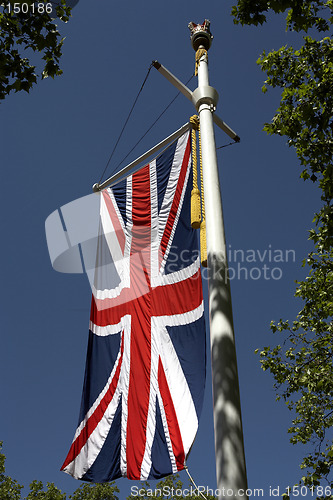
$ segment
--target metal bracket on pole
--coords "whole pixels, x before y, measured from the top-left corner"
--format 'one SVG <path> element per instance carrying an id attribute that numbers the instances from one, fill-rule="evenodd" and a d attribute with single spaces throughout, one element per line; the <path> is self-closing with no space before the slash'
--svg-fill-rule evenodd
<path id="1" fill-rule="evenodd" d="M 166 68 L 159 62 L 156 60 L 152 62 L 152 63 L 155 68 L 173 85 L 189 100 L 193 102 L 197 110 L 201 104 L 200 99 L 200 95 L 206 97 L 208 92 L 213 101 L 216 99 L 215 106 L 216 106 L 218 98 L 217 92 L 212 86 L 205 90 L 208 91 L 203 94 L 201 89 L 198 88 L 193 92 L 176 77 Z M 220 128 L 232 139 L 236 142 L 240 142 L 240 138 L 214 111 L 213 116 L 213 120 L 216 125 Z"/>
<path id="2" fill-rule="evenodd" d="M 145 153 L 125 167 L 124 168 L 102 183 L 95 183 L 93 186 L 93 192 L 97 193 L 101 191 L 107 187 L 111 186 L 118 182 L 127 175 L 129 175 L 129 172 L 133 173 L 133 169 L 149 158 L 160 150 L 168 145 L 172 142 L 176 140 L 188 130 L 191 129 L 192 124 L 188 122 L 179 129 L 169 136 Z"/>

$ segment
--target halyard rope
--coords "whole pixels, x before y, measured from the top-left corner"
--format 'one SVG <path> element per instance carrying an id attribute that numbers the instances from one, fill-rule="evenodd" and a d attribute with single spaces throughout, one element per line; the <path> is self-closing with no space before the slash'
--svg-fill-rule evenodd
<path id="1" fill-rule="evenodd" d="M 205 500 L 207 500 L 207 497 L 201 492 L 196 484 L 193 479 L 190 473 L 189 472 L 188 467 L 186 464 L 185 467 L 184 467 L 188 475 L 190 480 L 194 486 L 196 491 L 198 491 L 198 494 Z"/>
<path id="2" fill-rule="evenodd" d="M 136 104 L 150 73 L 153 63 L 151 63 L 148 69 L 147 73 L 139 91 L 136 97 L 126 120 L 114 147 L 107 163 L 100 178 L 99 183 L 100 183 L 109 165 L 118 144 L 127 124 Z M 132 148 L 127 154 L 118 164 L 113 170 L 114 173 L 127 158 L 138 145 L 164 114 L 177 98 L 181 94 L 178 92 L 174 98 L 170 102 L 158 116 L 152 124 L 147 130 L 140 138 Z M 193 75 L 187 80 L 186 85 L 191 81 L 195 74 L 191 74 Z"/>

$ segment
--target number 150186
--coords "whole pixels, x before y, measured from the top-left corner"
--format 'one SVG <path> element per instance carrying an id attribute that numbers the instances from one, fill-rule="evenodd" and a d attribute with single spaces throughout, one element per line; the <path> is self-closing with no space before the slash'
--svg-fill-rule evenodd
<path id="1" fill-rule="evenodd" d="M 26 14 L 30 12 L 33 14 L 39 14 L 48 13 L 48 14 L 52 13 L 52 3 L 26 3 L 22 2 L 24 3 L 10 3 L 6 4 L 9 13 L 19 14 L 21 13 Z"/>
<path id="2" fill-rule="evenodd" d="M 329 486 L 314 486 L 310 487 L 302 486 L 294 485 L 296 486 L 286 488 L 288 496 L 297 497 L 304 497 L 310 495 L 311 497 L 316 496 L 316 498 L 325 497 L 325 498 L 331 496 L 333 492 L 333 489 Z"/>

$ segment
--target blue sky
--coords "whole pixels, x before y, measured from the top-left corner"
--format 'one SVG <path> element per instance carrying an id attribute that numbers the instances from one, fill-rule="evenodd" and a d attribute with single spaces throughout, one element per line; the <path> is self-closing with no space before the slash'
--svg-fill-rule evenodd
<path id="1" fill-rule="evenodd" d="M 13 94 L 1 104 L 0 128 L 2 185 L 0 218 L 2 231 L 1 307 L 2 317 L 0 377 L 1 387 L 0 440 L 4 440 L 4 452 L 7 457 L 7 473 L 26 486 L 34 479 L 52 482 L 69 494 L 79 486 L 78 482 L 59 471 L 71 443 L 78 418 L 86 352 L 91 293 L 86 276 L 55 273 L 51 266 L 45 238 L 44 223 L 49 214 L 61 206 L 91 192 L 91 185 L 99 180 L 130 108 L 152 60 L 157 59 L 185 83 L 194 71 L 194 52 L 191 46 L 187 24 L 210 19 L 214 39 L 209 54 L 211 83 L 220 94 L 218 113 L 241 137 L 241 144 L 218 150 L 218 155 L 227 242 L 236 276 L 231 283 L 249 488 L 263 488 L 267 499 L 270 487 L 283 489 L 298 480 L 302 449 L 290 445 L 287 429 L 291 415 L 282 403 L 276 403 L 270 376 L 261 371 L 255 349 L 278 342 L 269 329 L 270 320 L 292 319 L 301 308 L 301 302 L 293 297 L 295 281 L 306 275 L 300 263 L 312 247 L 306 236 L 315 211 L 320 205 L 319 194 L 314 186 L 299 179 L 300 168 L 294 151 L 287 147 L 285 138 L 269 137 L 262 131 L 264 123 L 271 120 L 279 100 L 279 92 L 261 93 L 264 75 L 255 63 L 260 53 L 290 43 L 298 43 L 298 37 L 285 31 L 283 17 L 272 17 L 270 23 L 260 28 L 234 26 L 230 14 L 232 2 L 218 0 L 182 2 L 120 2 L 79 0 L 69 24 L 60 28 L 65 36 L 62 77 L 43 81 L 29 94 Z M 175 95 L 176 90 L 153 68 L 149 78 L 107 174 L 114 168 Z M 210 371 L 208 366 L 206 396 L 198 435 L 188 462 L 191 473 L 199 485 L 216 488 L 215 474 Z M 185 123 L 194 112 L 191 104 L 181 95 L 128 160 L 133 159 Z M 224 133 L 216 128 L 217 147 L 231 142 Z M 131 486 L 127 480 L 117 480 L 123 498 Z M 263 264 L 274 270 L 263 275 Z M 245 259 L 256 254 L 254 263 Z M 194 78 L 189 85 L 194 90 L 196 83 Z M 283 261 L 273 261 L 279 253 Z"/>

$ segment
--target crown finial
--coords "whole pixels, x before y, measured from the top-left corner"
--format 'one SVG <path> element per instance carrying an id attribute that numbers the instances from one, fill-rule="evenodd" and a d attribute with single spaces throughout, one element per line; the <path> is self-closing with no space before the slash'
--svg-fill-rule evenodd
<path id="1" fill-rule="evenodd" d="M 188 26 L 191 32 L 191 40 L 192 46 L 195 51 L 201 46 L 202 46 L 207 50 L 210 48 L 213 37 L 210 31 L 210 21 L 206 19 L 203 24 L 197 24 L 190 22 Z"/>

